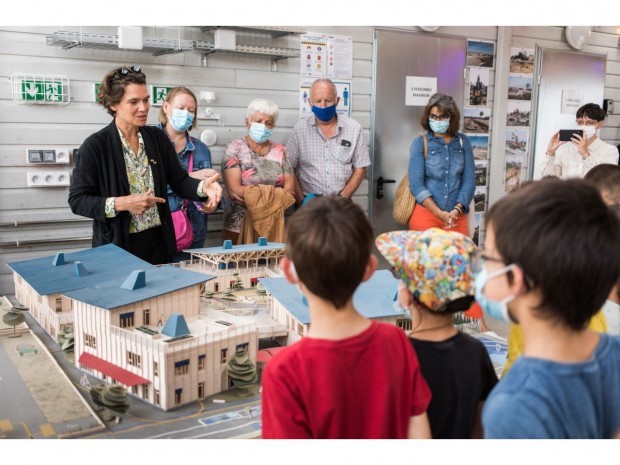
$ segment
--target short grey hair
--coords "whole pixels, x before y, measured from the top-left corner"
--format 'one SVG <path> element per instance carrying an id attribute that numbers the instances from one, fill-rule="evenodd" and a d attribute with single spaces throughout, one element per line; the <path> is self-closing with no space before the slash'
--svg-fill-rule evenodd
<path id="1" fill-rule="evenodd" d="M 331 79 L 327 78 L 319 78 L 314 81 L 313 82 L 310 89 L 310 95 L 312 98 L 312 91 L 316 85 L 321 83 L 329 85 L 332 89 L 333 94 L 336 99 L 338 96 L 338 92 L 337 88 L 335 84 Z"/>
<path id="2" fill-rule="evenodd" d="M 274 124 L 277 120 L 279 115 L 279 108 L 277 104 L 270 100 L 261 98 L 259 98 L 251 101 L 247 108 L 246 114 L 246 118 L 250 119 L 257 112 L 268 116 L 274 118 Z"/>

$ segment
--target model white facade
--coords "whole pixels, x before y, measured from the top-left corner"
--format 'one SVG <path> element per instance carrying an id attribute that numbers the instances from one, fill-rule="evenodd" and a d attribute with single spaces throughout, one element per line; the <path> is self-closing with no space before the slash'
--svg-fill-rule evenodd
<path id="1" fill-rule="evenodd" d="M 187 268 L 214 276 L 216 277 L 205 284 L 205 292 L 222 292 L 232 289 L 238 276 L 244 288 L 251 288 L 256 286 L 261 278 L 277 276 L 276 270 L 284 254 L 285 244 L 281 243 L 269 243 L 261 237 L 257 244 L 249 244 L 233 246 L 231 241 L 224 241 L 223 247 L 215 247 L 199 249 L 187 249 L 194 263 Z"/>
<path id="2" fill-rule="evenodd" d="M 125 306 L 109 310 L 74 300 L 75 321 L 74 326 L 76 355 L 76 366 L 107 382 L 116 382 L 126 385 L 130 393 L 164 410 L 187 404 L 229 388 L 227 364 L 238 348 L 246 347 L 251 360 L 255 361 L 258 344 L 256 326 L 246 320 L 221 312 L 199 313 L 200 284 L 191 287 Z M 173 315 L 174 309 L 182 309 L 191 336 L 177 339 L 162 334 L 162 326 L 158 326 L 160 317 L 165 322 Z M 114 379 L 97 358 L 119 368 L 119 379 Z M 145 329 L 156 333 L 151 335 Z M 157 315 L 156 320 L 150 315 Z"/>

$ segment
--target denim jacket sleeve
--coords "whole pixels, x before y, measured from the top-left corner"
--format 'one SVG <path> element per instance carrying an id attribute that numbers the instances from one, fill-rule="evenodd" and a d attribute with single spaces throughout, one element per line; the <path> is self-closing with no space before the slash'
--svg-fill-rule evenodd
<path id="1" fill-rule="evenodd" d="M 433 194 L 431 192 L 425 185 L 425 170 L 426 170 L 424 154 L 424 145 L 422 137 L 418 136 L 413 141 L 410 148 L 409 169 L 409 182 L 410 190 L 414 196 L 417 203 L 421 203 Z"/>
<path id="2" fill-rule="evenodd" d="M 469 213 L 469 207 L 474 195 L 475 187 L 475 167 L 472 147 L 469 139 L 466 135 L 460 134 L 458 136 L 462 138 L 464 153 L 465 151 L 464 164 L 464 168 L 461 177 L 461 185 L 459 193 L 456 200 L 463 205 L 465 213 Z"/>

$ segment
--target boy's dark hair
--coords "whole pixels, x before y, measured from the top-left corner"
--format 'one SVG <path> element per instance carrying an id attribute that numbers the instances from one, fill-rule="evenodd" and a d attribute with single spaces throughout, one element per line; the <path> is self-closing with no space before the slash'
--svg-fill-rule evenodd
<path id="1" fill-rule="evenodd" d="M 577 119 L 585 117 L 592 120 L 601 121 L 605 120 L 605 113 L 601 107 L 597 104 L 591 103 L 587 103 L 578 109 L 576 113 L 576 117 Z"/>
<path id="2" fill-rule="evenodd" d="M 460 127 L 460 112 L 454 98 L 448 95 L 436 93 L 431 96 L 421 116 L 420 123 L 423 128 L 428 132 L 434 132 L 430 129 L 429 116 L 433 107 L 436 107 L 441 113 L 450 117 L 450 125 L 447 134 L 454 136 L 458 131 Z"/>
<path id="3" fill-rule="evenodd" d="M 612 202 L 611 206 L 620 204 L 620 166 L 611 164 L 601 164 L 594 167 L 585 174 L 584 179 L 586 181 L 598 190 L 600 194 L 606 196 Z"/>
<path id="4" fill-rule="evenodd" d="M 363 210 L 351 201 L 337 196 L 316 197 L 293 215 L 287 227 L 286 240 L 286 255 L 294 264 L 299 280 L 315 295 L 330 302 L 338 309 L 343 308 L 361 282 L 371 255 L 371 249 L 374 235 L 370 224 Z"/>
<path id="5" fill-rule="evenodd" d="M 487 221 L 493 228 L 497 249 L 506 264 L 516 264 L 524 271 L 529 288 L 541 292 L 541 301 L 536 310 L 539 317 L 552 319 L 576 330 L 585 328 L 592 316 L 599 311 L 620 276 L 620 221 L 604 203 L 599 193 L 583 180 L 560 180 L 556 178 L 549 178 L 528 184 L 505 197 L 492 206 L 487 215 Z"/>

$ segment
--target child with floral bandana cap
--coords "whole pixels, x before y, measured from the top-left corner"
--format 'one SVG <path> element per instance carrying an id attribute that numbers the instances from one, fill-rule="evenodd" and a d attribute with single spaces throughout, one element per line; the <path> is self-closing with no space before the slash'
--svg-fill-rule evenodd
<path id="1" fill-rule="evenodd" d="M 394 268 L 395 276 L 401 280 L 398 296 L 399 303 L 410 311 L 412 322 L 412 330 L 409 337 L 418 357 L 422 373 L 428 384 L 433 395 L 427 412 L 433 438 L 448 439 L 482 438 L 481 414 L 483 403 L 498 380 L 486 349 L 480 341 L 455 329 L 452 320 L 454 312 L 467 310 L 473 301 L 475 276 L 472 268 L 476 247 L 469 237 L 453 231 L 432 228 L 424 231 L 396 231 L 380 235 L 376 240 L 377 248 Z"/>

